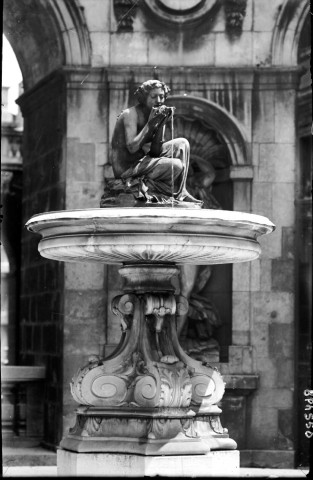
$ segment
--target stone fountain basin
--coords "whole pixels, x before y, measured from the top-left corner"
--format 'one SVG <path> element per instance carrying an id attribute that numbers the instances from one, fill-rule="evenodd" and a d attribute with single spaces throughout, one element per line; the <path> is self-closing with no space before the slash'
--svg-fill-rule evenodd
<path id="1" fill-rule="evenodd" d="M 276 226 L 265 217 L 246 213 L 220 210 L 162 207 L 124 208 L 119 207 L 60 211 L 44 213 L 33 216 L 26 224 L 29 231 L 42 235 L 38 249 L 42 256 L 53 260 L 73 262 L 102 262 L 107 264 L 152 263 L 197 264 L 202 265 L 211 264 L 234 263 L 254 260 L 260 255 L 261 249 L 257 238 L 273 231 Z"/>

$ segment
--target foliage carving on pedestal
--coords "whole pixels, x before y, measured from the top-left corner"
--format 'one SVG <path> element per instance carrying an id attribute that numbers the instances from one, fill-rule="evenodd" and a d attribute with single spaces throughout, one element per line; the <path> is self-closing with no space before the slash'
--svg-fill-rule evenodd
<path id="1" fill-rule="evenodd" d="M 126 294 L 115 297 L 112 302 L 112 311 L 119 317 L 123 334 L 121 343 L 114 354 L 103 360 L 96 356 L 89 357 L 89 363 L 79 370 L 72 380 L 71 387 L 73 397 L 78 403 L 95 407 L 158 408 L 186 408 L 192 405 L 196 408 L 209 406 L 220 400 L 224 386 L 217 371 L 185 355 L 177 341 L 175 314 L 186 314 L 189 302 L 183 297 L 165 293 L 149 294 L 140 295 Z"/>

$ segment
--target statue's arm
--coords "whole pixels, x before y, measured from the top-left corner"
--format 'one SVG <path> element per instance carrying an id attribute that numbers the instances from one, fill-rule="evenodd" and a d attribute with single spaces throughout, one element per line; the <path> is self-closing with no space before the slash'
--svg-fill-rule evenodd
<path id="1" fill-rule="evenodd" d="M 123 115 L 124 124 L 125 132 L 125 138 L 126 146 L 128 150 L 131 154 L 138 152 L 141 148 L 143 144 L 148 132 L 148 128 L 147 123 L 143 128 L 137 135 L 137 125 L 138 119 L 136 110 L 132 108 L 133 109 L 126 110 Z"/>
<path id="2" fill-rule="evenodd" d="M 164 119 L 163 115 L 156 114 L 151 114 L 147 122 L 139 133 L 137 135 L 137 124 L 138 120 L 137 113 L 135 107 L 125 111 L 124 114 L 125 139 L 127 148 L 130 153 L 135 153 L 140 150 L 145 143 L 151 142 L 154 134 L 160 130 L 163 131 L 160 127 Z"/>

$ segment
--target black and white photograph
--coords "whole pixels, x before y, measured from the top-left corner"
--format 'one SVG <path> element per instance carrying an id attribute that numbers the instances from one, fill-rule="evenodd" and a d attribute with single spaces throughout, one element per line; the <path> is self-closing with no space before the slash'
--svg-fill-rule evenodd
<path id="1" fill-rule="evenodd" d="M 2 477 L 311 478 L 310 456 L 313 440 L 312 328 L 312 132 L 311 3 L 307 0 L 4 0 L 2 38 L 1 148 L 1 395 Z"/>

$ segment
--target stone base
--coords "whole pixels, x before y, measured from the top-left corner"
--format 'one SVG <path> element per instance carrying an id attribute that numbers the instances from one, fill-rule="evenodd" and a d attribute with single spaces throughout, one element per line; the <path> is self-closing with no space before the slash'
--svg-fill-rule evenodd
<path id="1" fill-rule="evenodd" d="M 59 449 L 57 453 L 57 466 L 58 476 L 70 476 L 127 477 L 161 476 L 168 477 L 196 477 L 239 476 L 239 450 L 225 451 L 213 451 L 204 455 L 150 456 L 127 454 L 83 453 L 77 453 Z"/>
<path id="2" fill-rule="evenodd" d="M 136 454 L 149 456 L 160 455 L 203 455 L 215 450 L 235 450 L 237 446 L 236 442 L 228 436 L 227 429 L 223 428 L 220 422 L 220 416 L 221 410 L 216 406 L 207 407 L 207 412 L 197 413 L 185 408 L 163 408 L 140 411 L 133 409 L 104 409 L 93 407 L 78 407 L 77 412 L 76 425 L 70 429 L 69 434 L 59 443 L 62 449 L 78 453 L 89 453 Z"/>

